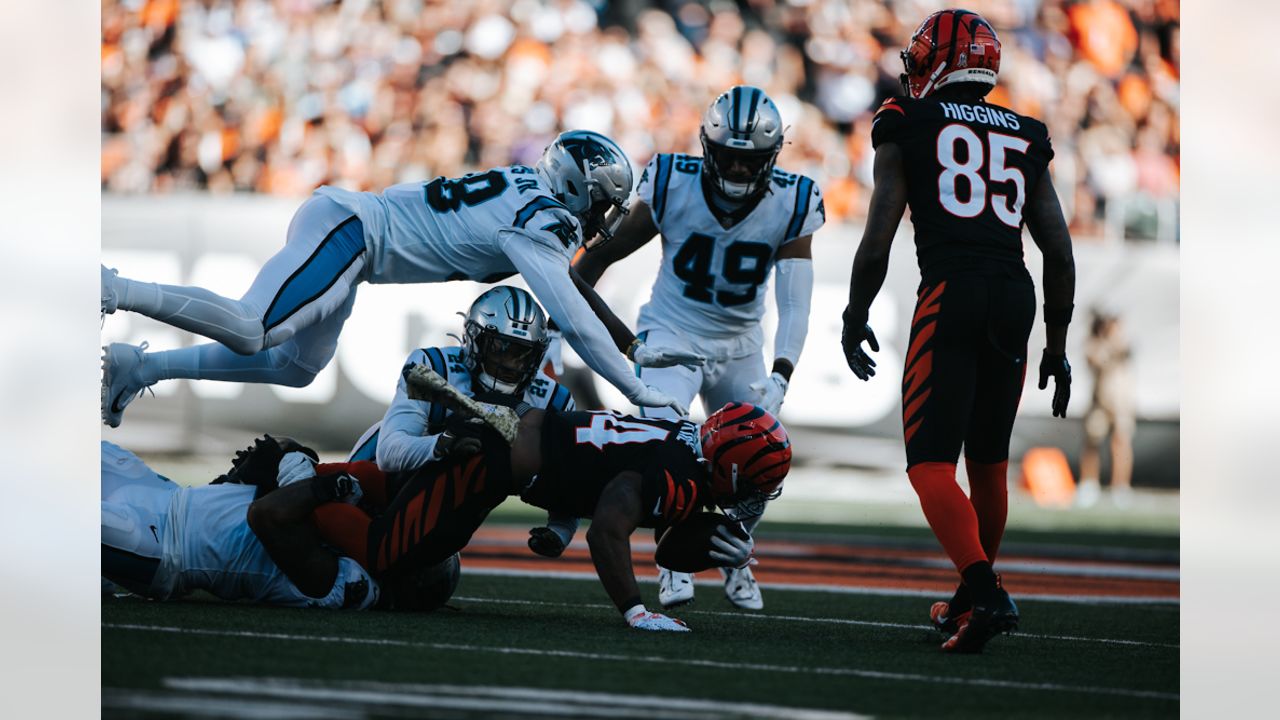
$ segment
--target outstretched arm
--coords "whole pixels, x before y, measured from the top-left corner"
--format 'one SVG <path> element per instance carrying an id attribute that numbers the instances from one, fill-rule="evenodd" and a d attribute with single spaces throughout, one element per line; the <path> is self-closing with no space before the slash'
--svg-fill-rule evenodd
<path id="1" fill-rule="evenodd" d="M 605 327 L 592 310 L 570 277 L 567 259 L 542 241 L 511 230 L 502 240 L 504 251 L 528 284 L 533 293 L 564 333 L 564 339 L 592 369 L 620 390 L 632 403 L 650 407 L 671 406 L 679 415 L 687 415 L 687 409 L 665 394 L 647 387 L 635 376 L 622 354 L 617 352 Z"/>
<path id="2" fill-rule="evenodd" d="M 637 199 L 612 240 L 589 251 L 582 252 L 574 261 L 573 266 L 583 281 L 594 288 L 605 271 L 613 264 L 627 257 L 654 238 L 658 233 L 658 229 L 652 218 L 652 214 L 647 204 L 642 200 Z"/>

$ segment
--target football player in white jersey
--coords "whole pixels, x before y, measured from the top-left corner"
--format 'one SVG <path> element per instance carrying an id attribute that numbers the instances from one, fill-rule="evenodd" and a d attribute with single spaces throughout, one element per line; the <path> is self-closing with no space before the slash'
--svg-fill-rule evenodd
<path id="1" fill-rule="evenodd" d="M 569 390 L 539 369 L 550 340 L 545 315 L 531 294 L 517 287 L 497 286 L 483 293 L 467 311 L 461 346 L 421 348 L 413 351 L 405 361 L 405 369 L 417 364 L 429 366 L 465 395 L 493 404 L 515 406 L 521 402 L 532 408 L 571 411 L 576 408 Z M 446 424 L 454 412 L 444 405 L 410 398 L 403 373 L 398 380 L 395 396 L 383 418 L 368 429 L 356 443 L 348 459 L 352 461 L 373 460 L 383 472 L 410 471 L 453 454 L 475 454 L 481 449 L 478 437 L 454 433 Z M 529 547 L 536 553 L 550 557 L 559 557 L 576 532 L 579 520 L 573 515 L 562 516 L 549 514 L 547 526 L 531 529 Z"/>
<path id="2" fill-rule="evenodd" d="M 806 337 L 813 282 L 811 235 L 826 222 L 822 196 L 814 180 L 773 167 L 783 144 L 783 122 L 775 105 L 760 88 L 737 85 L 715 99 L 704 114 L 701 128 L 702 158 L 678 154 L 656 154 L 641 175 L 636 206 L 621 224 L 614 238 L 581 255 L 574 265 L 584 282 L 594 285 L 606 268 L 661 234 L 662 262 L 649 302 L 640 309 L 636 335 L 644 342 L 698 351 L 709 358 L 703 367 L 637 368 L 636 376 L 687 406 L 700 393 L 706 408 L 717 408 L 733 401 L 752 402 L 775 414 L 781 406 Z M 725 571 L 725 591 L 732 604 L 745 609 L 762 609 L 763 601 L 750 568 Z M 779 316 L 771 371 L 766 373 L 763 355 L 764 288 L 774 268 Z M 692 601 L 694 591 L 691 575 L 660 569 L 660 600 L 666 608 Z M 641 411 L 644 416 L 669 416 L 663 409 Z M 751 531 L 760 518 L 741 518 Z"/>
<path id="3" fill-rule="evenodd" d="M 197 287 L 171 286 L 130 280 L 102 267 L 102 313 L 131 310 L 218 342 L 160 353 L 144 353 L 145 346 L 114 344 L 105 349 L 102 406 L 104 423 L 118 427 L 126 404 L 152 384 L 163 379 L 187 378 L 306 386 L 330 360 L 360 283 L 422 283 L 466 279 L 491 283 L 519 272 L 559 325 L 566 340 L 592 368 L 639 406 L 669 407 L 683 415 L 685 408 L 637 379 L 614 346 L 617 340 L 629 358 L 646 367 L 702 363 L 697 353 L 671 352 L 634 342 L 628 332 L 611 338 L 610 331 L 620 324 L 594 292 L 575 285 L 569 273 L 571 256 L 585 242 L 609 238 L 626 211 L 633 181 L 630 162 L 614 142 L 599 133 L 572 130 L 556 137 L 533 168 L 515 165 L 457 178 L 392 186 L 381 193 L 353 192 L 327 186 L 319 188 L 292 218 L 284 248 L 265 264 L 245 295 L 236 301 Z"/>
<path id="4" fill-rule="evenodd" d="M 184 488 L 157 474 L 133 453 L 105 440 L 101 444 L 101 529 L 102 573 L 106 579 L 132 592 L 157 600 L 175 599 L 195 590 L 204 590 L 224 600 L 244 600 L 280 606 L 367 609 L 379 600 L 380 587 L 357 562 L 347 557 L 338 558 L 337 574 L 332 583 L 309 596 L 292 583 L 271 559 L 247 522 L 247 513 L 258 489 L 252 485 L 226 483 Z"/>

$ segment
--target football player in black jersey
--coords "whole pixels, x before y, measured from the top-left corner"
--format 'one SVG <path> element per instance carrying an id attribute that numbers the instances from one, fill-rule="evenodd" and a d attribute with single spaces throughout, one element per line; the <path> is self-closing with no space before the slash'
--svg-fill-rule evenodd
<path id="1" fill-rule="evenodd" d="M 512 494 L 547 510 L 593 519 L 587 538 L 600 580 L 630 626 L 646 630 L 688 631 L 683 622 L 644 609 L 632 568 L 629 538 L 637 527 L 663 528 L 684 521 L 701 507 L 732 508 L 739 519 L 760 514 L 766 502 L 778 496 L 792 455 L 786 431 L 775 417 L 754 405 L 731 402 L 700 425 L 689 421 L 633 417 L 606 412 L 525 411 L 511 445 L 487 427 L 478 431 L 481 449 L 477 456 L 452 455 L 410 473 L 383 473 L 370 461 L 315 466 L 315 476 L 270 493 L 255 503 L 249 520 L 272 557 L 293 582 L 313 587 L 332 577 L 336 556 L 322 547 L 326 544 L 357 560 L 376 580 L 393 589 L 424 567 L 436 566 L 463 548 L 491 510 Z M 745 567 L 751 560 L 753 543 L 725 531 L 710 556 L 724 567 Z M 471 431 L 458 415 L 454 432 L 461 435 Z M 367 499 L 359 506 L 348 502 L 359 491 Z"/>
<path id="2" fill-rule="evenodd" d="M 1054 379 L 1053 415 L 1065 417 L 1071 378 L 1064 346 L 1073 306 L 1075 275 L 1070 236 L 1047 168 L 1053 153 L 1044 123 L 982 100 L 996 84 L 1001 45 L 992 26 L 975 12 L 953 9 L 931 14 L 914 33 L 903 55 L 903 95 L 886 100 L 873 119 L 874 184 L 865 231 L 854 261 L 842 340 L 849 367 L 863 381 L 874 375 L 875 364 L 862 345 L 879 350 L 867 313 L 886 276 L 890 246 L 905 209 L 910 207 L 922 280 L 911 327 L 902 388 L 907 471 L 929 524 L 962 577 L 951 601 L 935 603 L 930 618 L 948 637 L 942 648 L 950 652 L 978 652 L 994 635 L 1017 628 L 1018 612 L 992 568 L 1003 533 L 1007 512 L 1007 467 L 1009 440 L 1025 376 L 1028 337 L 1035 318 L 1035 288 L 1023 260 L 1023 223 L 1042 252 L 1046 345 L 1039 364 L 1039 387 Z M 967 498 L 956 482 L 956 466 L 963 446 L 971 491 Z"/>

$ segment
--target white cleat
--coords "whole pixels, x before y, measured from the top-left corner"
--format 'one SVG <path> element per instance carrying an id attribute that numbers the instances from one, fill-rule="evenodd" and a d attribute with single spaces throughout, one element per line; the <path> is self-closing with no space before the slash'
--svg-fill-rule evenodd
<path id="1" fill-rule="evenodd" d="M 114 313 L 119 305 L 114 282 L 119 271 L 101 266 L 101 301 L 100 312 L 102 316 Z"/>
<path id="2" fill-rule="evenodd" d="M 103 373 L 101 391 L 101 414 L 104 424 L 114 428 L 120 425 L 125 408 L 137 397 L 150 387 L 140 378 L 144 352 L 149 345 L 145 342 L 138 346 L 129 345 L 124 343 L 114 343 L 103 348 L 102 365 Z"/>
<path id="3" fill-rule="evenodd" d="M 664 609 L 668 609 L 691 603 L 694 598 L 693 574 L 672 571 L 659 566 L 659 600 Z"/>
<path id="4" fill-rule="evenodd" d="M 730 602 L 740 609 L 759 610 L 763 609 L 763 601 L 760 589 L 749 566 L 741 569 L 721 568 L 721 572 L 725 579 L 725 593 Z"/>

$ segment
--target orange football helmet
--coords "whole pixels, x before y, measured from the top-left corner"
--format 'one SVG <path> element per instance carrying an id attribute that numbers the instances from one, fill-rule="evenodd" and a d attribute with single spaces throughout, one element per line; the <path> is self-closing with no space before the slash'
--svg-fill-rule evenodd
<path id="1" fill-rule="evenodd" d="M 933 13 L 925 19 L 912 36 L 908 47 L 901 52 L 905 72 L 900 77 L 904 93 L 914 98 L 923 98 L 939 88 L 959 82 L 970 82 L 995 87 L 1001 56 L 1001 45 L 994 28 L 982 16 L 970 11 L 958 9 L 948 9 Z"/>
<path id="2" fill-rule="evenodd" d="M 781 495 L 781 485 L 789 470 L 792 453 L 788 435 L 778 419 L 760 407 L 748 403 L 732 402 L 712 414 L 701 427 L 702 456 L 710 463 L 712 499 L 720 507 L 735 510 L 739 518 L 758 515 L 763 512 L 765 503 Z"/>

